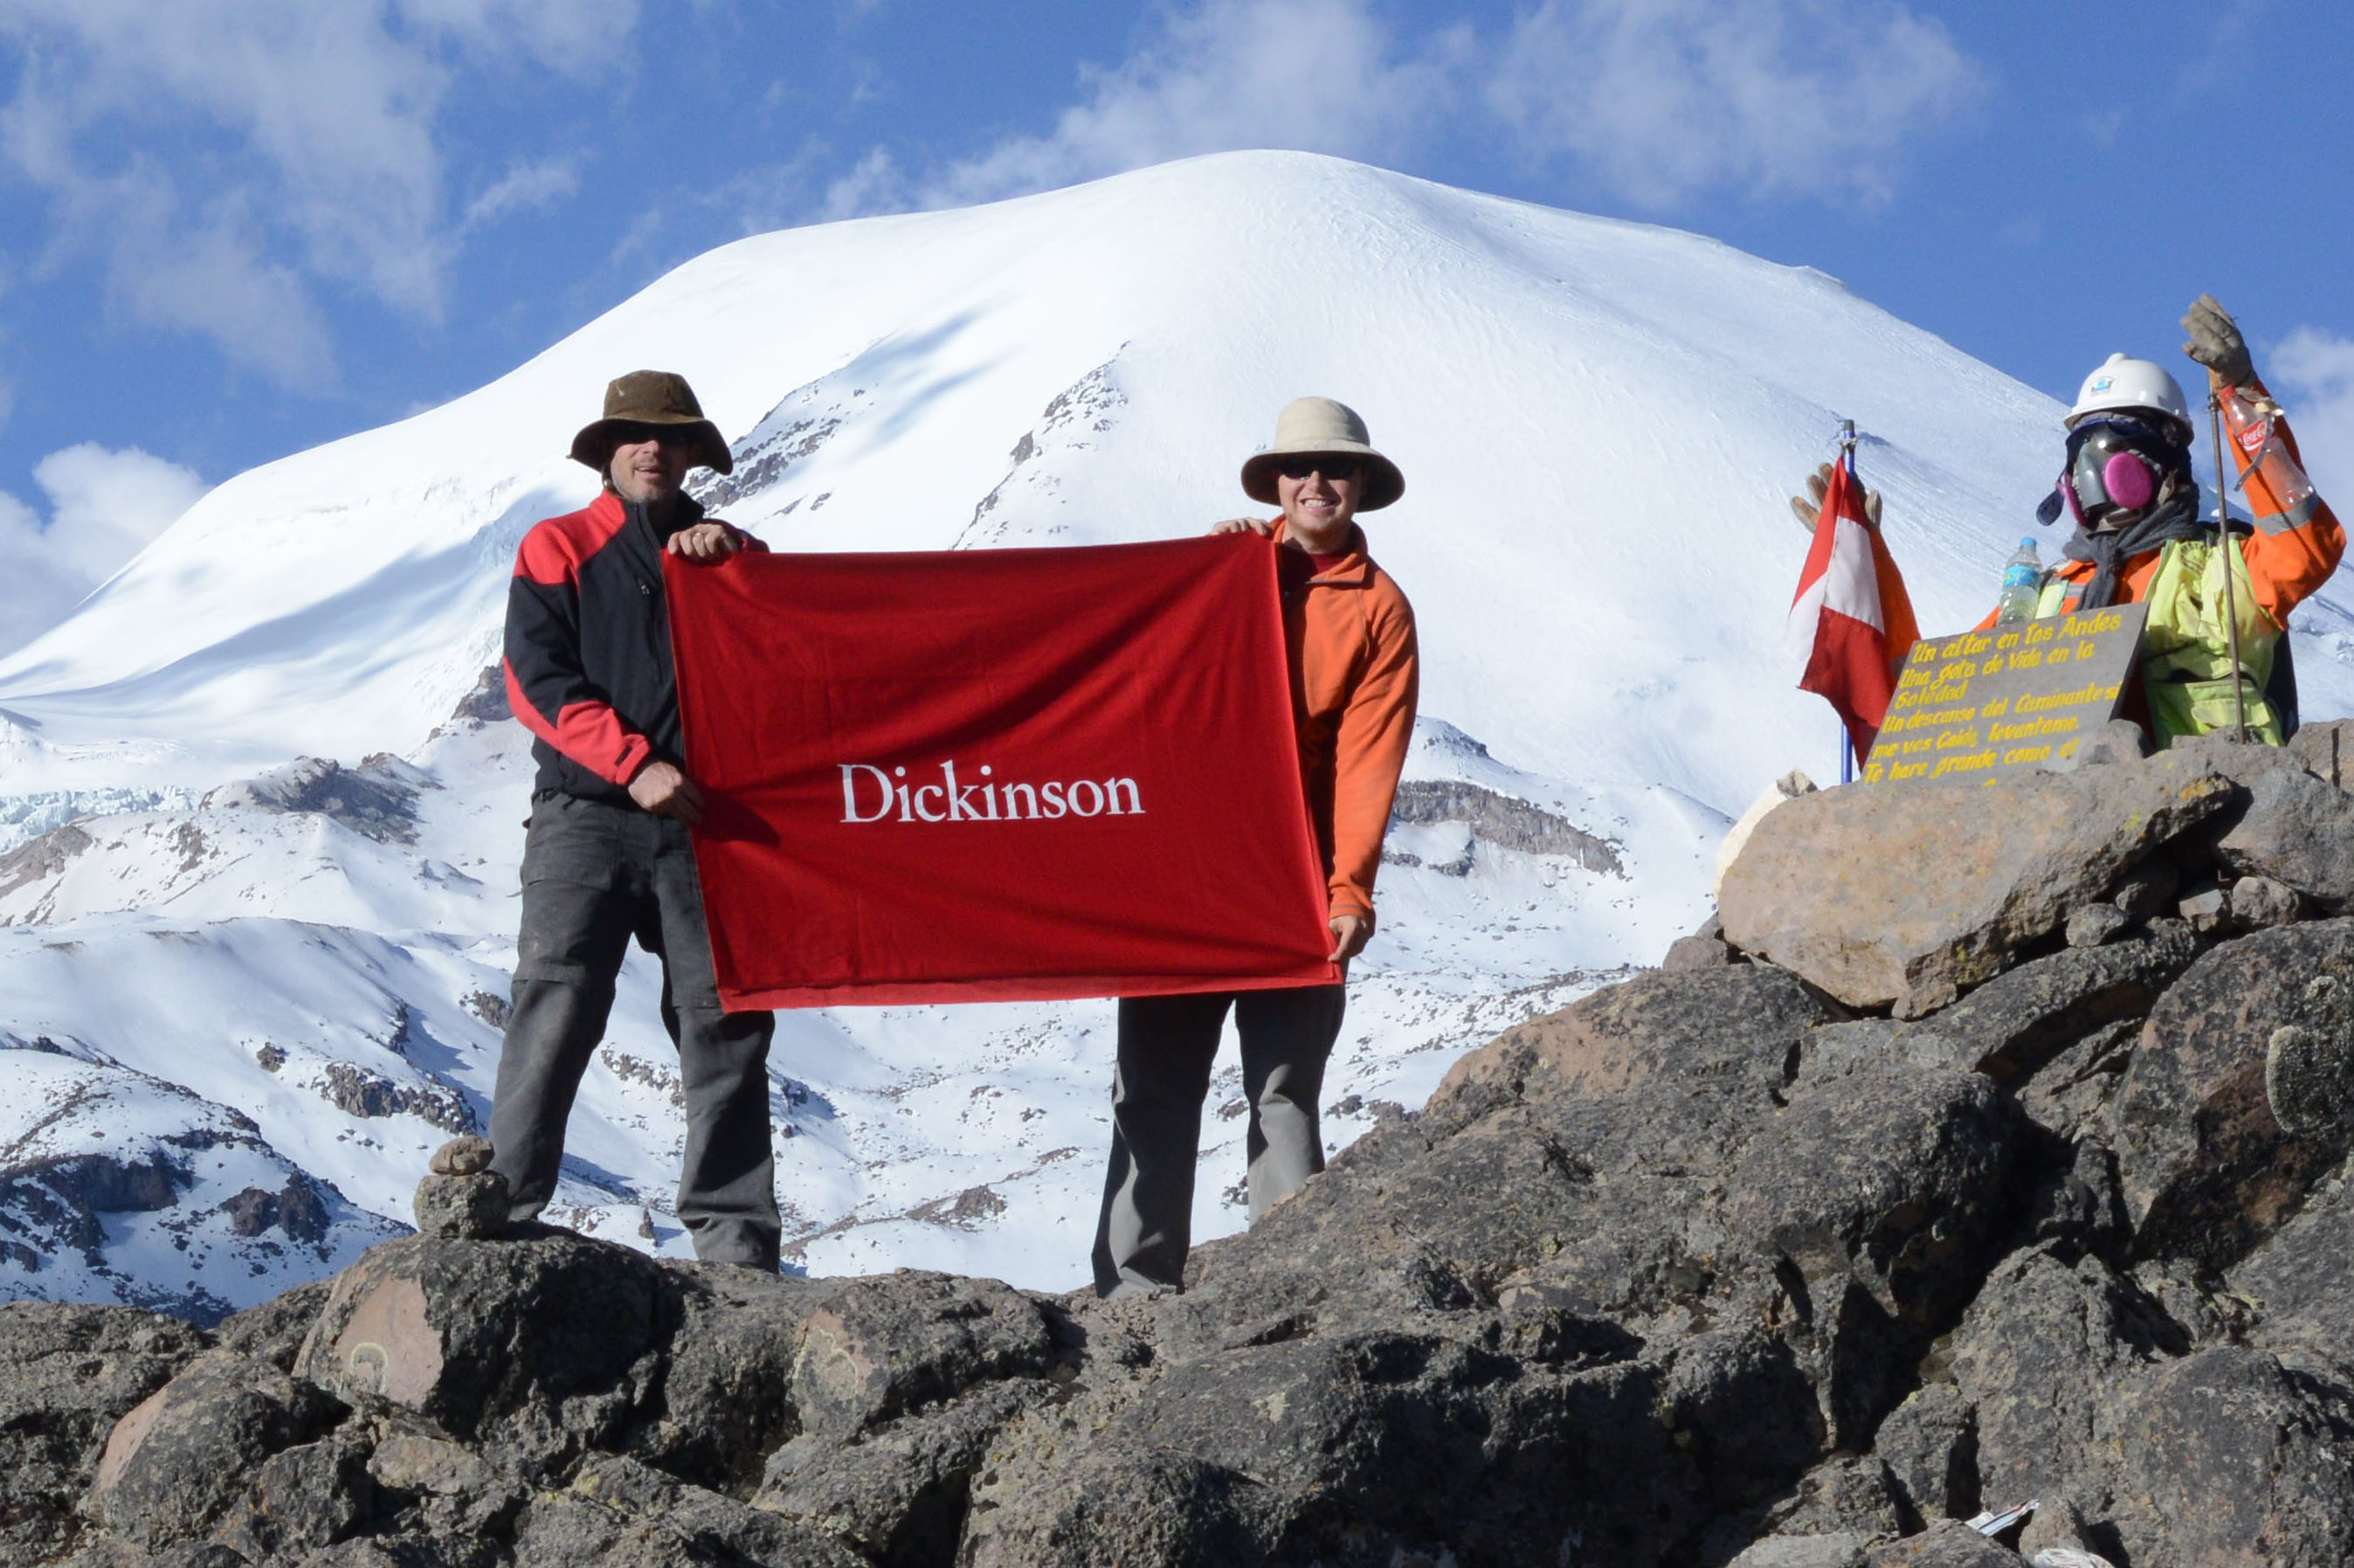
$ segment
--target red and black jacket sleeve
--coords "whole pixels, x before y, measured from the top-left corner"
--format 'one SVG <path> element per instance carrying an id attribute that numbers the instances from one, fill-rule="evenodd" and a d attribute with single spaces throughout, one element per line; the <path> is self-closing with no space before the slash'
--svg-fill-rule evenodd
<path id="1" fill-rule="evenodd" d="M 682 496 L 661 520 L 608 491 L 582 511 L 541 522 L 524 537 L 511 580 L 504 641 L 506 685 L 514 714 L 535 734 L 535 789 L 626 803 L 627 784 L 652 759 L 679 763 L 684 750 L 662 563 L 670 535 L 706 518 L 693 500 Z M 758 540 L 730 528 L 739 548 L 765 549 Z"/>
<path id="2" fill-rule="evenodd" d="M 547 747 L 608 786 L 623 787 L 655 753 L 648 736 L 621 715 L 610 693 L 591 678 L 584 655 L 582 585 L 585 568 L 614 540 L 627 516 L 618 501 L 608 493 L 584 511 L 541 522 L 523 539 L 511 581 L 504 637 L 504 670 L 509 701 L 515 715 Z"/>

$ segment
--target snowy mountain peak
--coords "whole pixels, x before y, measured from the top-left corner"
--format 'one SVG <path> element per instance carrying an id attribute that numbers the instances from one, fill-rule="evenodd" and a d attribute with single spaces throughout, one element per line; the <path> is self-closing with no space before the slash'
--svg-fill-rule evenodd
<path id="1" fill-rule="evenodd" d="M 217 488 L 62 625 L 1 662 L 0 1292 L 238 1305 L 320 1272 L 399 1224 L 431 1146 L 485 1119 L 507 987 L 529 758 L 485 669 L 495 662 L 513 549 L 530 523 L 588 500 L 594 477 L 562 455 L 612 375 L 650 365 L 684 371 L 738 457 L 699 493 L 781 551 L 972 548 L 1166 538 L 1247 509 L 1235 473 L 1290 397 L 1320 392 L 1352 403 L 1411 479 L 1405 502 L 1368 520 L 1372 546 L 1418 611 L 1425 715 L 1382 874 L 1383 930 L 1356 969 L 1326 1127 L 1345 1142 L 1386 1104 L 1416 1105 L 1461 1049 L 1659 953 L 1703 913 L 1713 841 L 1760 786 L 1797 764 L 1825 772 L 1837 733 L 1828 710 L 1793 689 L 1778 639 L 1803 546 L 1782 500 L 1851 417 L 1926 627 L 1974 621 L 2052 469 L 2053 404 L 1807 270 L 1776 266 L 1689 234 L 1532 207 L 1306 154 L 1204 157 L 1011 203 L 758 235 L 698 258 L 493 384 L 440 408 L 255 470 Z M 1109 1003 L 793 1013 L 780 1021 L 772 1106 L 794 1256 L 821 1272 L 911 1263 L 1065 1287 L 1082 1276 L 1104 1141 Z M 668 1202 L 684 1124 L 649 966 L 634 959 L 578 1111 L 556 1217 L 637 1245 L 684 1250 Z M 1231 1072 L 1214 1086 L 1197 1234 L 1240 1224 Z M 2335 630 L 2304 661 L 2309 704 L 2347 710 Z M 73 1121 L 63 1106 L 133 1107 Z"/>

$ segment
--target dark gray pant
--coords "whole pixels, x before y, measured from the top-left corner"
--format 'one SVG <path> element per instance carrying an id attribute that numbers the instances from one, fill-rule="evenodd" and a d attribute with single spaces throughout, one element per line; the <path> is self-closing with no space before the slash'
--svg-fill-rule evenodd
<path id="1" fill-rule="evenodd" d="M 1249 1119 L 1246 1140 L 1249 1211 L 1253 1222 L 1324 1168 L 1318 1107 L 1323 1073 L 1344 1014 L 1345 987 L 1332 986 L 1124 999 L 1119 1004 L 1112 1147 L 1093 1259 L 1097 1293 L 1178 1288 L 1189 1247 L 1202 1111 L 1228 1007 L 1235 1011 Z"/>
<path id="2" fill-rule="evenodd" d="M 535 800 L 523 862 L 522 914 L 513 1003 L 499 1065 L 491 1132 L 496 1169 L 509 1181 L 514 1221 L 536 1219 L 557 1188 L 567 1122 L 580 1080 L 603 1035 L 626 946 L 632 936 L 663 964 L 663 1021 L 678 1052 L 688 1130 L 676 1209 L 701 1259 L 777 1268 L 781 1228 L 775 1193 L 766 1059 L 774 1026 L 771 1013 L 722 1012 L 688 832 L 682 824 L 631 809 L 554 793 Z"/>

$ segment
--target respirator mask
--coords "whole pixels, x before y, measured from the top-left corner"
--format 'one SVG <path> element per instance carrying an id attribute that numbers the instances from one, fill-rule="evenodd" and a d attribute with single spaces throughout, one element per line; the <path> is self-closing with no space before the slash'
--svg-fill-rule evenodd
<path id="1" fill-rule="evenodd" d="M 2052 492 L 2038 508 L 2039 519 L 2047 524 L 2056 521 L 2063 506 L 2086 531 L 2094 532 L 2137 520 L 2154 502 L 2168 478 L 2184 465 L 2182 444 L 2154 424 L 2118 414 L 2085 418 L 2069 432 L 2065 466 Z"/>

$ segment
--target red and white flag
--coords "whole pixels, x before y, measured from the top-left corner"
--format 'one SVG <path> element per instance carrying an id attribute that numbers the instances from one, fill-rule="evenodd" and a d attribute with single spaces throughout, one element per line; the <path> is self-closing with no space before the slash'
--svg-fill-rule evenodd
<path id="1" fill-rule="evenodd" d="M 1826 696 L 1846 725 L 1858 761 L 1868 758 L 1894 691 L 1896 673 L 1919 634 L 1903 581 L 1879 532 L 1865 522 L 1862 488 L 1847 462 L 1835 463 L 1815 535 L 1789 613 L 1786 640 L 1794 656 L 1805 662 L 1799 688 Z"/>

